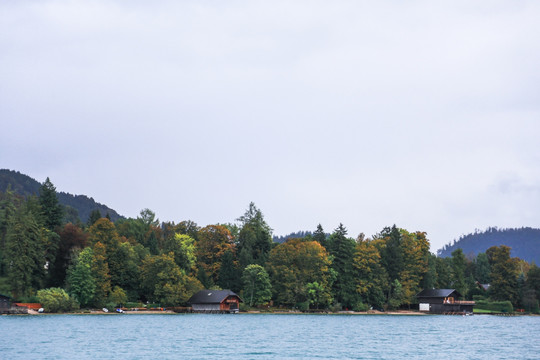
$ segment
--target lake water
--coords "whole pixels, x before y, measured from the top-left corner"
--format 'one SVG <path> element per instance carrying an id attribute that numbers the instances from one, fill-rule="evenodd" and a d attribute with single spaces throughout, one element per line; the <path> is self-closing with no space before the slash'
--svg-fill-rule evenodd
<path id="1" fill-rule="evenodd" d="M 256 314 L 216 315 L 185 314 L 181 315 L 51 315 L 29 316 L 0 316 L 0 359 L 214 359 L 444 359 L 540 359 L 540 317 L 522 316 L 510 317 L 488 316 L 416 316 L 366 315 L 260 315 Z"/>

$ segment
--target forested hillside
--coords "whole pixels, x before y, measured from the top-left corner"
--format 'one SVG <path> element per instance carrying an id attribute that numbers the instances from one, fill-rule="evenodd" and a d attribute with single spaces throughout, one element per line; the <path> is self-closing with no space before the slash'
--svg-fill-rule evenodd
<path id="1" fill-rule="evenodd" d="M 485 252 L 489 247 L 496 246 L 505 245 L 511 248 L 511 256 L 520 258 L 529 262 L 533 261 L 537 264 L 540 264 L 540 229 L 536 229 L 528 227 L 515 229 L 498 229 L 494 227 L 481 232 L 477 232 L 462 236 L 452 244 L 448 244 L 441 249 L 437 251 L 438 256 L 443 257 L 450 257 L 452 252 L 460 247 L 465 255 L 475 254 L 475 256 L 479 253 Z"/>
<path id="2" fill-rule="evenodd" d="M 82 195 L 74 195 L 60 191 L 56 193 L 60 204 L 66 207 L 65 212 L 68 221 L 75 223 L 77 216 L 85 224 L 88 220 L 92 211 L 99 210 L 104 217 L 108 213 L 111 220 L 115 221 L 123 217 L 114 210 L 102 204 L 96 202 L 93 198 Z M 25 197 L 32 195 L 39 195 L 39 190 L 41 186 L 39 182 L 32 178 L 19 172 L 5 169 L 0 169 L 0 191 L 5 192 L 9 185 L 14 193 Z"/>

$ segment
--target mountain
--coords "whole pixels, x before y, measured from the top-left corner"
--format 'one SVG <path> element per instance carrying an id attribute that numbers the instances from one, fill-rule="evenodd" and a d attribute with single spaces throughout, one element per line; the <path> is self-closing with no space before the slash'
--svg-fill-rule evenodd
<path id="1" fill-rule="evenodd" d="M 505 245 L 511 248 L 511 256 L 520 258 L 529 262 L 533 261 L 537 264 L 540 264 L 540 229 L 537 229 L 528 227 L 512 229 L 498 229 L 494 227 L 481 232 L 478 231 L 474 233 L 462 236 L 452 244 L 448 244 L 436 252 L 439 257 L 449 257 L 454 250 L 460 247 L 465 255 L 473 254 L 476 255 L 480 252 L 484 252 L 492 246 L 496 246 Z"/>
<path id="2" fill-rule="evenodd" d="M 67 193 L 57 191 L 57 196 L 60 203 L 65 206 L 67 210 L 75 209 L 81 221 L 86 223 L 89 217 L 91 212 L 98 209 L 104 217 L 108 213 L 112 221 L 124 218 L 116 212 L 116 211 L 102 204 L 96 202 L 93 198 L 82 195 L 74 195 Z M 5 192 L 9 185 L 11 185 L 11 190 L 16 194 L 26 197 L 33 195 L 39 195 L 39 190 L 42 184 L 30 177 L 19 172 L 6 169 L 0 169 L 0 191 Z"/>

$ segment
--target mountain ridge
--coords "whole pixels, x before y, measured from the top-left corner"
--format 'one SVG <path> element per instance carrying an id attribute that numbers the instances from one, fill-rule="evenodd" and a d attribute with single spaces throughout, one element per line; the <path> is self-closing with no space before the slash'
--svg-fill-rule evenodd
<path id="1" fill-rule="evenodd" d="M 442 257 L 449 257 L 454 250 L 461 248 L 466 256 L 472 254 L 476 255 L 481 252 L 485 252 L 489 247 L 504 245 L 511 247 L 511 256 L 520 258 L 529 262 L 533 261 L 537 264 L 540 264 L 540 229 L 528 227 L 516 228 L 500 229 L 496 227 L 491 227 L 483 231 L 479 231 L 466 235 L 461 236 L 458 240 L 454 240 L 454 242 L 445 246 L 437 251 L 437 256 Z"/>
<path id="2" fill-rule="evenodd" d="M 108 213 L 113 222 L 124 217 L 113 209 L 103 204 L 96 202 L 93 198 L 86 195 L 75 195 L 57 190 L 58 202 L 68 208 L 70 207 L 76 209 L 80 220 L 86 223 L 92 211 L 97 210 L 104 216 Z M 5 192 L 10 184 L 11 189 L 15 194 L 26 197 L 34 195 L 38 197 L 41 183 L 29 176 L 18 171 L 6 169 L 0 169 L 0 191 Z"/>

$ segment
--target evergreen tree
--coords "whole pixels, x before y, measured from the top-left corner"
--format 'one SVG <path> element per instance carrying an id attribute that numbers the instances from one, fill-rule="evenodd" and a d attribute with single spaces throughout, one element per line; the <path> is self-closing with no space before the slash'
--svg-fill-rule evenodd
<path id="1" fill-rule="evenodd" d="M 20 207 L 11 218 L 8 226 L 6 238 L 6 269 L 8 277 L 8 281 L 15 296 L 28 296 L 43 286 L 45 275 L 45 261 L 44 254 L 45 250 L 39 226 L 34 214 L 24 207 Z"/>
<path id="2" fill-rule="evenodd" d="M 62 220 L 64 215 L 64 210 L 61 204 L 59 203 L 56 192 L 56 189 L 49 179 L 48 176 L 46 180 L 42 185 L 40 189 L 39 202 L 41 206 L 44 222 L 45 227 L 50 230 L 53 231 L 62 224 Z"/>
<path id="3" fill-rule="evenodd" d="M 490 282 L 490 275 L 491 271 L 489 262 L 488 258 L 486 254 L 482 252 L 477 255 L 475 261 L 475 277 L 477 281 L 483 284 L 486 284 Z"/>
<path id="4" fill-rule="evenodd" d="M 94 225 L 94 223 L 98 220 L 102 218 L 101 213 L 99 209 L 96 209 L 91 212 L 87 222 L 87 225 L 90 226 Z"/>
<path id="5" fill-rule="evenodd" d="M 452 270 L 452 283 L 454 288 L 463 296 L 467 296 L 467 288 L 465 276 L 465 272 L 467 260 L 466 259 L 461 248 L 458 248 L 452 252 L 451 262 Z"/>
<path id="6" fill-rule="evenodd" d="M 272 248 L 273 243 L 272 236 L 272 230 L 265 221 L 262 212 L 251 202 L 248 209 L 243 216 L 238 219 L 242 225 L 238 238 L 238 248 L 240 253 L 245 249 L 251 256 L 253 262 L 260 265 L 264 265 L 268 257 L 268 254 Z M 247 255 L 244 259 L 248 259 Z M 241 264 L 242 266 L 247 264 Z"/>
<path id="7" fill-rule="evenodd" d="M 320 243 L 321 245 L 327 249 L 328 249 L 328 246 L 326 233 L 325 233 L 321 224 L 318 224 L 317 227 L 316 231 L 313 234 L 313 240 L 314 240 Z"/>
<path id="8" fill-rule="evenodd" d="M 336 274 L 336 278 L 333 284 L 333 291 L 335 300 L 340 303 L 346 308 L 351 309 L 356 306 L 361 299 L 356 290 L 356 285 L 353 267 L 353 262 L 356 244 L 354 240 L 347 237 L 347 230 L 341 223 L 330 237 L 328 243 L 330 255 L 333 256 L 332 268 Z"/>
<path id="9" fill-rule="evenodd" d="M 239 281 L 239 272 L 234 262 L 234 255 L 231 250 L 227 250 L 224 254 L 221 260 L 221 265 L 219 271 L 217 283 L 222 289 L 230 289 L 235 292 L 237 292 L 240 290 Z"/>

